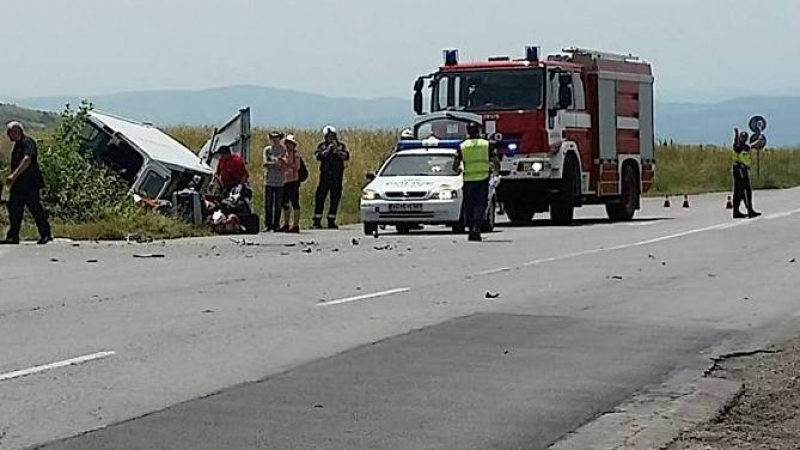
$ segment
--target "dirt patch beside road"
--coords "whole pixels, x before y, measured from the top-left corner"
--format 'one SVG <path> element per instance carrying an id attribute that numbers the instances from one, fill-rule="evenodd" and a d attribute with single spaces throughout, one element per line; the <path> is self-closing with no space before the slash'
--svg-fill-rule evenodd
<path id="1" fill-rule="evenodd" d="M 715 421 L 704 425 L 686 434 L 670 446 L 668 450 L 750 450 L 756 448 L 766 448 L 774 450 L 797 450 L 800 444 L 800 342 L 798 338 L 782 346 L 748 355 L 729 357 L 719 362 L 709 376 L 741 382 L 744 386 L 742 393 L 725 413 Z"/>

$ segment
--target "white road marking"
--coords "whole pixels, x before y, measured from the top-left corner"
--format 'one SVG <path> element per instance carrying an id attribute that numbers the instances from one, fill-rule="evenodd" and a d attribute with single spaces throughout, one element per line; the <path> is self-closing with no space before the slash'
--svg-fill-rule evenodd
<path id="1" fill-rule="evenodd" d="M 17 371 L 0 374 L 0 382 L 6 381 L 12 379 L 33 375 L 51 370 L 80 364 L 113 356 L 117 353 L 113 351 L 106 352 L 101 352 L 43 365 Z"/>
<path id="2" fill-rule="evenodd" d="M 800 212 L 800 208 L 794 210 L 762 216 L 762 218 L 753 220 L 743 220 L 736 222 L 727 222 L 668 235 L 632 243 L 594 249 L 588 250 L 526 262 L 515 268 L 525 268 L 541 264 L 597 254 L 612 251 L 616 251 L 650 245 L 710 231 L 728 229 L 758 223 L 759 220 L 772 220 L 790 217 Z M 496 274 L 509 271 L 514 268 L 505 268 L 493 269 L 478 273 L 477 276 L 495 275 Z"/>
<path id="3" fill-rule="evenodd" d="M 374 293 L 345 298 L 327 302 L 319 303 L 318 306 L 328 306 L 339 305 L 354 302 L 376 298 L 388 296 L 407 292 L 411 291 L 411 288 L 400 288 Z"/>

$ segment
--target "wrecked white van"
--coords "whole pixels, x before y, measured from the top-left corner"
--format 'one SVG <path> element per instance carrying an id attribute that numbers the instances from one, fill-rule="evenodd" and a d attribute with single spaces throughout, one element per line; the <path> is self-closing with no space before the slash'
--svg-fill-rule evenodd
<path id="1" fill-rule="evenodd" d="M 250 140 L 250 109 L 246 108 L 221 128 L 215 129 L 211 138 L 197 154 L 150 123 L 138 122 L 97 112 L 90 112 L 81 135 L 81 151 L 106 165 L 130 185 L 132 193 L 145 198 L 156 200 L 171 200 L 172 194 L 192 185 L 201 192 L 205 191 L 211 181 L 216 164 L 214 153 L 221 145 L 228 145 L 247 160 L 249 156 Z"/>

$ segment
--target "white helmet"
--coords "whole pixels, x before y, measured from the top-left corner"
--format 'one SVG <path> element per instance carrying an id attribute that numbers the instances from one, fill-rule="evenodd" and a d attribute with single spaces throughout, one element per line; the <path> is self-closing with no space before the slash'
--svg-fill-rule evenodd
<path id="1" fill-rule="evenodd" d="M 413 139 L 414 137 L 414 133 L 411 129 L 405 128 L 407 129 L 402 130 L 401 135 L 400 135 L 402 139 Z"/>
<path id="2" fill-rule="evenodd" d="M 337 132 L 336 128 L 330 125 L 328 125 L 324 127 L 322 131 L 323 136 L 326 136 L 330 134 L 336 134 Z"/>

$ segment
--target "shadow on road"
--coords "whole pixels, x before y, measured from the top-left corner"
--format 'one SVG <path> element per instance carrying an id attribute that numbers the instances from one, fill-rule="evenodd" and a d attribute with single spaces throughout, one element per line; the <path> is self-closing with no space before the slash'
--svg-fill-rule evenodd
<path id="1" fill-rule="evenodd" d="M 670 220 L 674 218 L 666 217 L 661 217 L 657 218 L 649 218 L 635 219 L 628 222 L 614 222 L 607 218 L 600 219 L 594 218 L 576 219 L 571 225 L 563 226 L 554 225 L 549 219 L 537 219 L 527 223 L 498 222 L 496 226 L 500 228 L 535 228 L 558 227 L 582 227 L 602 225 L 623 224 L 649 223 Z"/>

